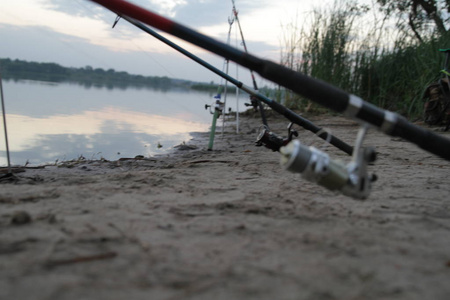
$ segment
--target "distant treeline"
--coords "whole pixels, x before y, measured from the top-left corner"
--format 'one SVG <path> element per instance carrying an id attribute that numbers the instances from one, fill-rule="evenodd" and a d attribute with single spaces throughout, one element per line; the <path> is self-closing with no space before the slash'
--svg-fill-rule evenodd
<path id="1" fill-rule="evenodd" d="M 223 85 L 219 86 L 219 85 L 212 82 L 210 83 L 195 83 L 191 85 L 191 88 L 195 90 L 208 92 L 212 93 L 216 93 L 220 92 L 223 93 L 224 91 L 224 87 Z M 235 93 L 236 91 L 236 87 L 232 85 L 228 84 L 227 88 L 227 92 L 230 93 Z"/>
<path id="2" fill-rule="evenodd" d="M 95 68 L 88 66 L 81 68 L 68 68 L 55 63 L 46 63 L 30 62 L 16 59 L 14 60 L 8 58 L 4 59 L 0 59 L 0 69 L 3 80 L 34 80 L 54 82 L 70 82 L 77 83 L 86 87 L 105 87 L 111 89 L 133 87 L 141 88 L 145 87 L 155 89 L 166 90 L 176 88 L 202 90 L 208 91 L 217 90 L 217 85 L 212 83 L 206 84 L 177 79 L 173 79 L 166 77 L 133 75 L 123 71 L 116 71 L 112 69 L 105 70 L 101 68 Z"/>

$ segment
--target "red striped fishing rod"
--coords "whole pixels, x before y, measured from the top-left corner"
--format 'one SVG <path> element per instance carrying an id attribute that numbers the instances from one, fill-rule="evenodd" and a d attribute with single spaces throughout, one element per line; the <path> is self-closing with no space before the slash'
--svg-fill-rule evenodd
<path id="1" fill-rule="evenodd" d="M 126 16 L 121 17 L 133 25 L 156 38 L 162 42 L 198 63 L 237 87 L 260 101 L 268 104 L 275 111 L 283 115 L 292 122 L 312 132 L 344 152 L 351 155 L 353 151 L 353 147 L 336 137 L 328 133 L 310 121 L 263 95 L 257 91 L 245 85 L 241 82 L 224 72 L 215 67 L 183 48 L 141 23 L 133 19 Z M 277 151 L 291 140 L 293 133 L 289 126 L 288 131 L 288 138 L 283 138 L 265 129 L 260 134 L 257 139 L 257 145 L 263 145 L 270 149 Z"/>
<path id="2" fill-rule="evenodd" d="M 157 28 L 168 33 L 237 63 L 256 72 L 264 78 L 283 86 L 319 104 L 344 115 L 370 125 L 389 135 L 401 137 L 438 156 L 450 161 L 450 140 L 442 136 L 408 122 L 405 118 L 396 113 L 385 110 L 367 102 L 355 95 L 346 92 L 330 84 L 295 71 L 271 61 L 262 59 L 234 48 L 173 21 L 124 0 L 89 0 L 99 4 L 118 14 L 128 16 L 150 26 Z"/>
<path id="3" fill-rule="evenodd" d="M 357 137 L 350 162 L 345 165 L 341 162 L 332 160 L 327 154 L 315 148 L 302 145 L 299 140 L 294 140 L 279 149 L 281 156 L 281 164 L 289 171 L 301 173 L 304 178 L 332 190 L 337 190 L 348 196 L 359 199 L 368 197 L 372 182 L 377 178 L 367 172 L 368 163 L 375 161 L 375 149 L 361 146 L 369 127 L 374 127 L 388 135 L 401 137 L 438 156 L 450 161 L 450 139 L 415 125 L 399 114 L 382 109 L 336 87 L 323 81 L 312 78 L 271 61 L 262 59 L 253 55 L 241 51 L 152 12 L 123 0 L 90 0 L 100 4 L 119 15 L 126 16 L 164 31 L 225 58 L 233 61 L 247 68 L 256 72 L 261 76 L 293 91 L 321 105 L 340 113 L 349 118 L 360 121 L 362 125 Z M 285 108 L 271 99 L 267 99 L 265 103 L 272 107 Z"/>

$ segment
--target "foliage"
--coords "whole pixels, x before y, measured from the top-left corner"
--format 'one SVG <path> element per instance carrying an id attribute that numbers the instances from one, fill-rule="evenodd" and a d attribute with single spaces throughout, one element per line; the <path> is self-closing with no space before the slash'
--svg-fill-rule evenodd
<path id="1" fill-rule="evenodd" d="M 396 15 L 397 19 L 397 27 L 401 30 L 406 31 L 410 28 L 414 35 L 420 42 L 424 42 L 424 38 L 429 37 L 436 31 L 441 35 L 445 35 L 449 30 L 448 25 L 450 21 L 450 1 L 445 0 L 376 0 L 380 5 L 380 10 L 387 15 Z"/>
<path id="2" fill-rule="evenodd" d="M 295 70 L 316 78 L 321 79 L 346 90 L 355 90 L 355 76 L 359 76 L 355 69 L 359 67 L 357 60 L 364 60 L 356 54 L 354 41 L 356 34 L 354 29 L 356 18 L 368 11 L 368 7 L 359 5 L 354 1 L 335 1 L 335 3 L 330 9 L 322 11 L 316 9 L 312 14 L 310 27 L 299 29 L 295 26 L 295 33 L 286 39 L 287 45 L 286 50 L 282 54 L 282 63 L 287 66 Z M 297 109 L 306 105 L 310 108 L 319 109 L 319 107 L 287 91 L 285 94 L 286 100 L 286 104 L 292 108 Z"/>
<path id="3" fill-rule="evenodd" d="M 43 81 L 47 81 L 58 82 L 63 80 L 69 77 L 69 70 L 57 64 L 53 63 L 45 63 L 29 62 L 18 60 L 4 59 L 0 59 L 0 63 L 2 74 L 3 79 L 35 79 L 38 73 Z"/>
<path id="4" fill-rule="evenodd" d="M 384 108 L 396 111 L 410 117 L 417 117 L 421 116 L 423 109 L 422 97 L 425 89 L 431 82 L 436 81 L 439 75 L 439 71 L 444 62 L 444 55 L 437 50 L 440 48 L 449 47 L 450 33 L 444 35 L 435 37 L 421 43 L 398 44 L 390 51 L 385 51 L 368 67 L 364 76 L 364 86 L 360 89 L 361 95 L 368 97 L 374 103 Z"/>
<path id="5" fill-rule="evenodd" d="M 293 24 L 285 30 L 285 46 L 282 50 L 281 61 L 284 65 L 310 76 L 324 80 L 383 108 L 393 110 L 411 118 L 419 117 L 423 109 L 421 98 L 425 88 L 431 81 L 435 80 L 444 57 L 437 49 L 442 48 L 449 48 L 450 35 L 448 31 L 442 33 L 437 30 L 422 36 L 422 42 L 403 28 L 391 26 L 391 15 L 378 13 L 381 6 L 376 9 L 358 5 L 356 1 L 348 0 L 336 0 L 334 5 L 327 10 L 315 10 L 311 17 L 310 27 L 304 26 L 300 29 Z M 286 90 L 281 90 L 279 94 L 282 101 L 292 109 L 324 111 L 324 109 Z M 383 1 L 387 4 L 393 1 Z"/>

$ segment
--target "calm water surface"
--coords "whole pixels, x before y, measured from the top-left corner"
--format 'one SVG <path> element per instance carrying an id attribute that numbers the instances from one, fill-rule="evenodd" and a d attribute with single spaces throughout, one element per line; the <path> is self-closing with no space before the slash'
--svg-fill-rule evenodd
<path id="1" fill-rule="evenodd" d="M 149 156 L 168 153 L 174 146 L 191 139 L 191 132 L 205 132 L 209 130 L 212 118 L 209 112 L 205 110 L 205 105 L 213 102 L 213 95 L 201 92 L 171 91 L 160 91 L 148 89 L 126 89 L 86 88 L 80 85 L 64 83 L 58 84 L 29 81 L 3 81 L 3 87 L 10 151 L 11 163 L 22 165 L 26 163 L 36 165 L 74 159 L 82 156 L 88 159 L 97 159 L 104 158 L 111 160 L 139 155 Z M 4 137 L 3 122 L 0 124 L 0 165 L 7 165 Z M 236 99 L 234 95 L 228 97 L 227 104 L 236 111 Z M 241 95 L 239 111 L 245 110 L 244 97 Z M 163 146 L 158 149 L 158 144 Z"/>

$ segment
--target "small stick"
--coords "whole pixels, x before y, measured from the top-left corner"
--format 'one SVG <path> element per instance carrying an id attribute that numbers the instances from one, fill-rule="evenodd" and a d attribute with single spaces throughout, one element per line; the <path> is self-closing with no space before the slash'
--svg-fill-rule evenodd
<path id="1" fill-rule="evenodd" d="M 2 82 L 1 71 L 0 73 L 0 94 L 2 106 L 3 122 L 4 127 L 4 131 L 6 147 L 7 158 L 8 170 L 8 174 L 11 174 L 11 165 L 10 160 L 9 147 L 7 131 L 6 116 L 5 109 L 3 91 Z"/>
<path id="2" fill-rule="evenodd" d="M 190 164 L 207 163 L 230 163 L 235 162 L 237 161 L 225 160 L 215 160 L 203 159 L 205 160 L 188 161 L 184 163 L 186 164 Z"/>
<path id="3" fill-rule="evenodd" d="M 88 262 L 98 260 L 108 259 L 117 256 L 117 252 L 107 252 L 105 253 L 86 256 L 83 256 L 65 259 L 51 260 L 46 263 L 46 267 L 53 267 L 63 265 L 79 263 Z"/>

